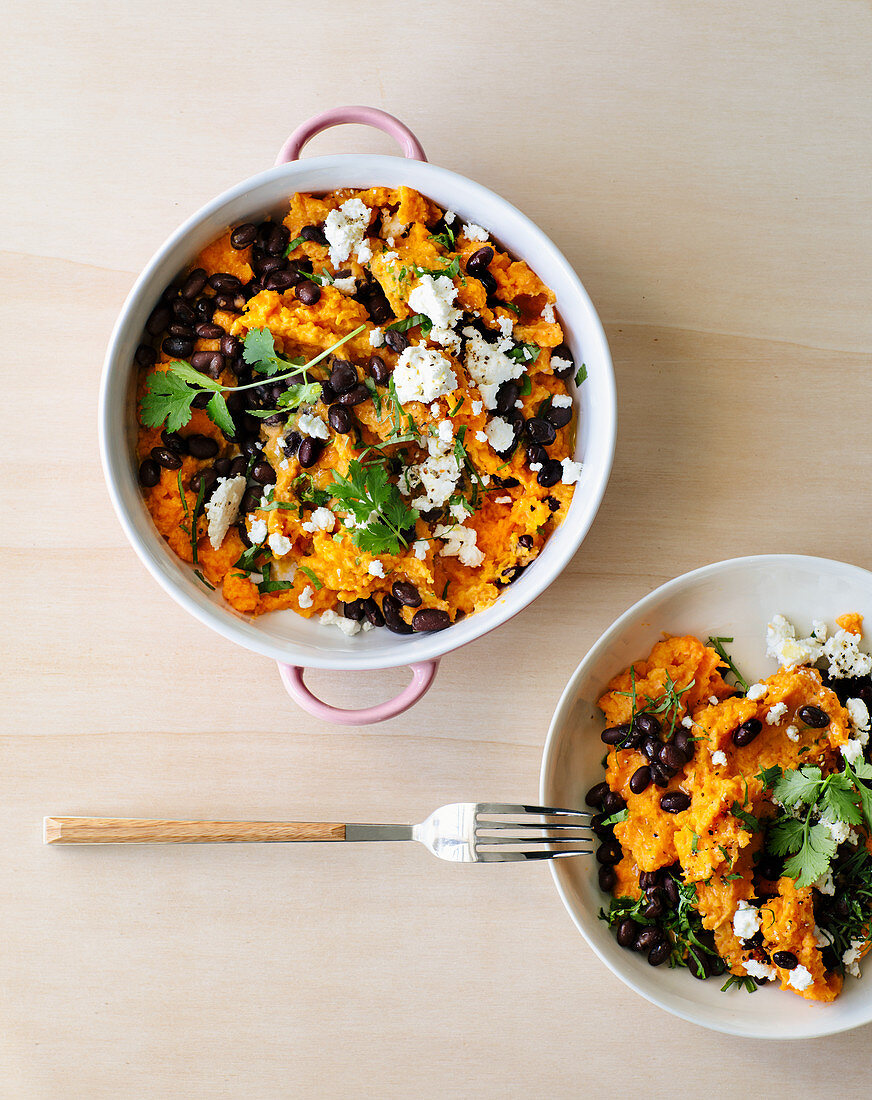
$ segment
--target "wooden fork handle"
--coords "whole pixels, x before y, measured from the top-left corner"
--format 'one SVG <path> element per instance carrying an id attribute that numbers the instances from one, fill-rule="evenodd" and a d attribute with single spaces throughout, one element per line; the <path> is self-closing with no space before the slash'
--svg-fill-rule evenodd
<path id="1" fill-rule="evenodd" d="M 68 817 L 45 817 L 44 822 L 44 843 L 52 844 L 261 842 L 342 841 L 346 839 L 346 824 L 330 823 L 256 821 L 186 821 L 110 818 Z"/>

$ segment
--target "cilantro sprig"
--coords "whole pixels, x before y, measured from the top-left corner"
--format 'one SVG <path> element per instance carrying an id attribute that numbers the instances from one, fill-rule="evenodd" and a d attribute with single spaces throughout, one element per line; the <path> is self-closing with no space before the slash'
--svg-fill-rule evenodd
<path id="1" fill-rule="evenodd" d="M 631 698 L 631 711 L 630 724 L 637 713 L 643 712 L 655 715 L 667 714 L 670 719 L 670 726 L 667 740 L 673 737 L 678 716 L 683 707 L 681 696 L 687 693 L 695 684 L 695 679 L 690 680 L 684 687 L 678 687 L 673 680 L 670 673 L 666 671 L 666 682 L 663 690 L 660 695 L 653 697 L 645 693 L 644 697 L 645 705 L 640 707 L 636 688 L 635 675 L 635 667 L 631 665 L 631 691 L 618 691 L 613 694 Z"/>
<path id="2" fill-rule="evenodd" d="M 364 464 L 354 458 L 349 464 L 347 477 L 331 469 L 334 479 L 329 488 L 332 495 L 353 517 L 356 524 L 352 536 L 353 543 L 370 554 L 396 553 L 409 544 L 403 532 L 414 526 L 419 514 L 416 509 L 409 508 L 396 486 L 390 482 L 384 461 L 375 461 Z"/>

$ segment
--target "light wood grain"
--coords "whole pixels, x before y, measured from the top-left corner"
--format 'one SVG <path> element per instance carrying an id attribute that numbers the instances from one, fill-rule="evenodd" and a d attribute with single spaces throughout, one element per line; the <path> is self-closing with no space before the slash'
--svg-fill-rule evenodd
<path id="1" fill-rule="evenodd" d="M 46 844 L 203 843 L 318 842 L 346 840 L 345 824 L 263 821 L 181 821 L 150 819 L 90 817 L 45 817 L 44 822 L 44 840 Z"/>
<path id="2" fill-rule="evenodd" d="M 576 934 L 544 866 L 450 866 L 414 845 L 42 845 L 44 814 L 216 820 L 419 820 L 440 804 L 468 799 L 535 802 L 542 743 L 560 691 L 585 650 L 625 607 L 665 579 L 714 559 L 770 550 L 820 554 L 871 566 L 872 456 L 872 97 L 872 7 L 852 0 L 700 4 L 676 0 L 561 0 L 545 5 L 502 2 L 261 4 L 9 0 L 4 6 L 2 238 L 2 532 L 0 804 L 0 1083 L 4 1100 L 434 1098 L 714 1097 L 868 1097 L 870 1028 L 802 1046 L 765 1044 L 712 1034 L 663 1014 L 614 979 Z M 111 511 L 100 472 L 95 431 L 99 368 L 113 322 L 136 274 L 162 240 L 207 199 L 267 166 L 294 125 L 327 106 L 361 101 L 396 113 L 416 131 L 432 161 L 477 179 L 519 206 L 563 247 L 607 324 L 619 386 L 619 448 L 608 493 L 590 535 L 560 580 L 511 624 L 444 659 L 434 688 L 413 711 L 372 730 L 337 729 L 305 716 L 290 704 L 274 665 L 208 632 L 167 598 L 139 565 Z M 398 692 L 407 672 L 310 675 L 311 688 L 342 707 L 368 705 Z M 356 127 L 320 134 L 306 152 L 393 151 L 389 138 Z"/>

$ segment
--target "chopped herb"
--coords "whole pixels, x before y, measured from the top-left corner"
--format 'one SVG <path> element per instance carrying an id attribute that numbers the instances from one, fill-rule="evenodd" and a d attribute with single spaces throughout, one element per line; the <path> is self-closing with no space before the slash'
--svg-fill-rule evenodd
<path id="1" fill-rule="evenodd" d="M 432 328 L 432 321 L 424 314 L 416 313 L 385 326 L 386 329 L 401 332 L 406 332 L 413 327 L 420 326 L 423 337 L 428 336 Z"/>
<path id="2" fill-rule="evenodd" d="M 376 384 L 373 378 L 366 376 L 363 381 L 371 395 L 374 404 L 377 417 L 381 420 L 382 412 L 382 400 Z"/>
<path id="3" fill-rule="evenodd" d="M 724 882 L 731 882 L 740 880 L 744 877 L 738 873 L 733 873 L 722 878 Z"/>
<path id="4" fill-rule="evenodd" d="M 213 591 L 215 590 L 215 586 L 210 583 L 199 569 L 194 569 L 194 575 L 209 589 Z"/>
<path id="5" fill-rule="evenodd" d="M 289 256 L 298 247 L 305 242 L 305 238 L 299 236 L 289 242 L 285 252 L 285 257 Z"/>
<path id="6" fill-rule="evenodd" d="M 204 499 L 206 487 L 205 479 L 201 478 L 196 501 L 190 517 L 190 531 L 193 563 L 198 565 L 198 523 L 197 518 L 200 512 Z"/>
<path id="7" fill-rule="evenodd" d="M 627 820 L 628 815 L 628 811 L 626 807 L 616 812 L 601 822 L 601 826 L 613 825 Z"/>
<path id="8" fill-rule="evenodd" d="M 672 739 L 679 713 L 683 708 L 681 697 L 694 686 L 696 680 L 692 680 L 682 688 L 677 688 L 668 671 L 666 677 L 666 684 L 663 691 L 660 695 L 653 698 L 646 693 L 645 698 L 646 705 L 640 709 L 653 715 L 666 714 L 670 716 L 670 727 L 667 739 Z M 635 667 L 631 666 L 631 692 L 615 692 L 615 694 L 631 698 L 631 720 L 638 713 L 635 680 Z"/>
<path id="9" fill-rule="evenodd" d="M 463 405 L 465 401 L 465 397 L 461 397 L 457 404 L 449 412 L 449 417 L 454 417 Z"/>
<path id="10" fill-rule="evenodd" d="M 506 353 L 508 358 L 516 362 L 525 363 L 532 363 L 538 358 L 540 351 L 539 346 L 529 343 L 520 343 Z"/>
<path id="11" fill-rule="evenodd" d="M 741 689 L 746 695 L 750 687 L 749 683 L 738 670 L 725 648 L 725 644 L 729 644 L 734 641 L 734 637 L 709 637 L 708 641 L 708 645 L 715 649 L 721 659 L 733 675 Z"/>
<path id="12" fill-rule="evenodd" d="M 314 282 L 318 285 L 322 286 L 327 285 L 331 285 L 335 282 L 334 277 L 322 267 L 321 273 L 317 274 L 313 272 L 300 271 L 300 274 L 307 279 Z"/>
<path id="13" fill-rule="evenodd" d="M 693 832 L 691 834 L 692 839 L 691 850 L 694 853 L 698 853 L 699 837 L 697 833 Z"/>
<path id="14" fill-rule="evenodd" d="M 412 269 L 417 276 L 429 275 L 434 278 L 445 276 L 451 279 L 456 278 L 460 273 L 460 261 L 457 255 L 451 260 L 446 262 L 444 266 L 440 269 L 429 269 L 421 267 L 418 265 L 412 265 Z"/>
<path id="15" fill-rule="evenodd" d="M 264 580 L 257 585 L 259 593 L 266 593 L 287 590 L 294 587 L 294 581 L 280 581 Z"/>
<path id="16" fill-rule="evenodd" d="M 442 594 L 442 600 L 444 601 L 446 600 L 451 581 L 449 579 L 445 584 Z"/>
<path id="17" fill-rule="evenodd" d="M 721 988 L 721 992 L 727 992 L 731 987 L 742 988 L 747 992 L 752 993 L 756 992 L 759 988 L 753 978 L 746 976 L 733 975 L 731 974 L 725 983 Z"/>
<path id="18" fill-rule="evenodd" d="M 445 230 L 440 233 L 430 235 L 429 239 L 440 245 L 448 251 L 454 248 L 455 242 L 455 234 L 447 224 Z"/>
<path id="19" fill-rule="evenodd" d="M 507 309 L 519 316 L 521 312 L 519 307 L 513 303 L 507 302 L 500 303 Z"/>
<path id="20" fill-rule="evenodd" d="M 586 365 L 582 363 L 575 376 L 575 383 L 577 387 L 581 386 L 588 376 Z"/>
<path id="21" fill-rule="evenodd" d="M 756 832 L 760 830 L 760 823 L 758 818 L 743 809 L 738 802 L 734 800 L 732 804 L 730 812 L 746 826 L 752 832 Z"/>
<path id="22" fill-rule="evenodd" d="M 311 569 L 306 566 L 300 565 L 299 570 L 305 574 L 314 585 L 317 591 L 323 589 L 323 583 L 314 573 Z"/>
<path id="23" fill-rule="evenodd" d="M 303 473 L 294 478 L 290 487 L 299 501 L 312 504 L 316 507 L 324 507 L 328 505 L 331 498 L 330 493 L 323 489 L 316 487 L 310 474 Z"/>
<path id="24" fill-rule="evenodd" d="M 529 374 L 525 372 L 521 377 L 520 382 L 520 394 L 523 396 L 529 396 L 532 392 L 532 380 Z"/>

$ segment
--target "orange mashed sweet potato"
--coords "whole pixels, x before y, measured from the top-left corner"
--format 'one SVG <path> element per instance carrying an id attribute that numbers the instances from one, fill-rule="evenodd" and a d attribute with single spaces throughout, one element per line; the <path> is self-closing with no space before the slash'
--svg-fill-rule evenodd
<path id="1" fill-rule="evenodd" d="M 656 742 L 647 744 L 639 735 L 613 745 L 606 759 L 606 783 L 616 797 L 608 807 L 625 804 L 612 833 L 620 846 L 620 861 L 601 870 L 601 879 L 617 900 L 609 923 L 631 914 L 643 922 L 645 888 L 672 876 L 671 897 L 690 898 L 704 933 L 701 938 L 716 965 L 698 978 L 728 970 L 741 981 L 768 978 L 812 1001 L 832 1001 L 842 989 L 842 968 L 826 949 L 834 939 L 816 926 L 820 901 L 831 903 L 811 883 L 800 887 L 764 849 L 768 824 L 780 808 L 772 795 L 778 775 L 816 767 L 824 777 L 843 768 L 840 752 L 852 736 L 852 716 L 815 666 L 782 667 L 743 696 L 722 677 L 728 672 L 719 653 L 693 636 L 669 637 L 655 644 L 647 660 L 639 661 L 614 678 L 599 701 L 609 729 L 631 728 L 634 717 L 653 714 L 661 729 Z M 656 782 L 650 776 L 665 758 L 661 741 L 680 745 L 687 759 L 674 758 Z M 865 861 L 869 844 L 859 825 L 852 841 L 857 859 Z M 859 615 L 837 620 L 849 632 L 860 633 Z M 870 913 L 857 918 L 866 941 Z M 632 946 L 633 927 L 626 926 L 623 946 Z M 868 950 L 865 942 L 855 947 L 857 956 Z M 655 961 L 666 961 L 667 947 Z"/>
<path id="2" fill-rule="evenodd" d="M 238 611 L 253 615 L 288 607 L 306 617 L 323 616 L 350 634 L 386 620 L 398 632 L 439 629 L 494 602 L 502 589 L 536 558 L 569 506 L 581 468 L 571 460 L 576 429 L 569 386 L 576 371 L 554 311 L 555 295 L 523 261 L 512 259 L 479 226 L 467 225 L 410 188 L 294 195 L 284 219 L 229 230 L 204 250 L 159 303 L 140 351 L 140 429 L 137 451 L 145 501 L 167 545 Z M 206 388 L 223 387 L 232 423 L 217 424 L 203 397 L 177 429 L 150 396 L 180 361 L 201 371 Z M 271 338 L 276 358 L 266 364 L 250 361 L 250 336 Z M 283 377 L 345 339 L 341 347 L 302 375 Z M 369 503 L 367 473 L 383 483 L 382 496 Z M 335 488 L 345 478 L 360 491 L 352 503 Z M 330 388 L 350 365 L 350 390 Z M 299 401 L 300 384 L 311 387 Z"/>

